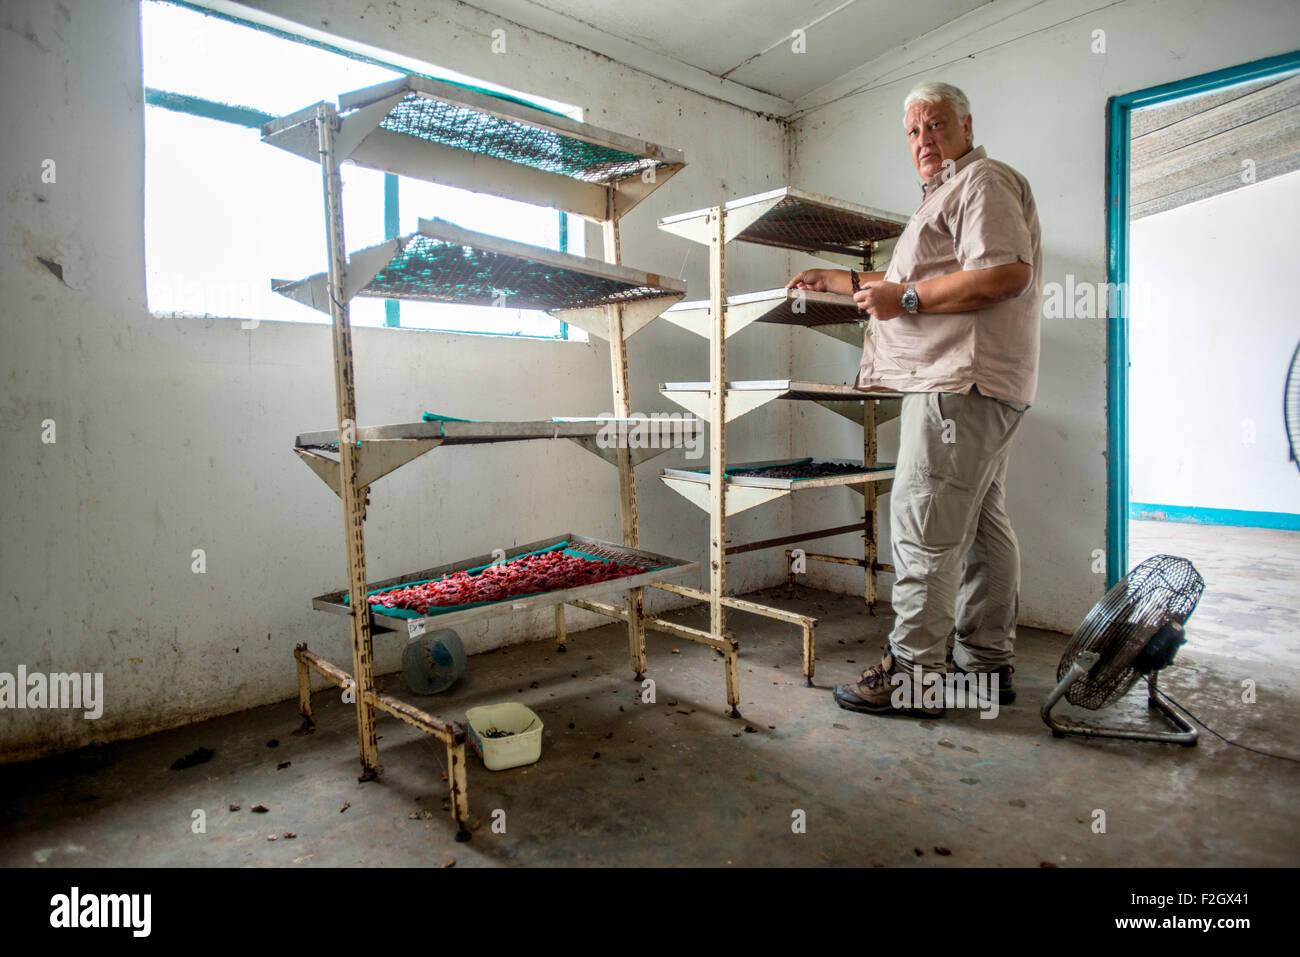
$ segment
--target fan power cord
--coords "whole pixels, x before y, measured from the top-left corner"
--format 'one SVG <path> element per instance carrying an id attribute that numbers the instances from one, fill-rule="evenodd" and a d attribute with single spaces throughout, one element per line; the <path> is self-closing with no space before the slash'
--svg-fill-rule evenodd
<path id="1" fill-rule="evenodd" d="M 1243 744 L 1225 737 L 1196 716 L 1185 706 L 1156 686 L 1153 690 L 1159 695 L 1175 705 L 1207 731 L 1226 743 L 1250 752 L 1295 763 L 1300 763 L 1300 758 L 1267 751 Z M 1148 676 L 1147 682 L 1150 689 L 1150 680 Z"/>

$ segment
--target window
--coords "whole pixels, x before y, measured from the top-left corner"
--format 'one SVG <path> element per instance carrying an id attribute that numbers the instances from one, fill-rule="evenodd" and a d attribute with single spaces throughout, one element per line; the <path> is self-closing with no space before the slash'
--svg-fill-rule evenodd
<path id="1" fill-rule="evenodd" d="M 325 270 L 326 252 L 320 168 L 261 142 L 259 126 L 266 121 L 345 92 L 397 78 L 413 71 L 167 0 L 144 0 L 141 5 L 145 102 L 145 251 L 148 306 L 153 313 L 327 323 L 329 316 L 271 292 L 271 278 L 297 279 Z M 554 210 L 344 164 L 342 170 L 345 243 L 349 253 L 416 229 L 418 218 L 443 218 L 468 229 L 580 254 L 581 229 L 569 232 L 567 215 Z M 351 301 L 352 324 L 559 338 L 586 338 L 542 311 L 360 299 Z M 535 100 L 532 105 L 580 118 L 575 109 Z M 425 73 L 438 79 L 467 82 L 461 75 Z"/>

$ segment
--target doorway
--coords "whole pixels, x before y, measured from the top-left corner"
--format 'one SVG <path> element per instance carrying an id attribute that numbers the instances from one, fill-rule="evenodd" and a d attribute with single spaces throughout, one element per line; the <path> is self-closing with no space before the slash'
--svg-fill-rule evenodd
<path id="1" fill-rule="evenodd" d="M 1264 119 L 1256 130 L 1287 130 L 1287 92 L 1300 83 L 1300 50 L 1112 98 L 1108 104 L 1108 280 L 1112 293 L 1108 323 L 1108 436 L 1107 587 L 1124 577 L 1130 565 L 1131 463 L 1132 378 L 1131 315 L 1136 302 L 1140 311 L 1152 305 L 1142 278 L 1132 275 L 1133 217 L 1152 217 L 1213 200 L 1238 188 L 1270 184 L 1300 167 L 1282 132 L 1247 150 L 1255 156 L 1242 156 L 1229 140 L 1234 117 Z M 1216 250 L 1207 247 L 1194 250 L 1195 277 L 1213 290 L 1219 264 Z M 1210 384 L 1182 379 L 1167 383 L 1170 394 L 1205 394 Z M 1174 516 L 1210 525 L 1234 516 L 1207 512 Z M 1224 310 L 1227 299 L 1211 298 L 1207 291 L 1202 311 Z M 1279 378 L 1275 407 L 1280 424 L 1283 380 Z M 1291 510 L 1219 508 L 1219 512 L 1252 511 L 1285 513 Z M 1155 164 L 1134 176 L 1134 160 Z M 1215 164 L 1209 175 L 1195 176 L 1196 167 Z M 1159 520 L 1168 521 L 1171 512 L 1166 508 Z M 1134 148 L 1135 129 L 1142 143 Z"/>
<path id="2" fill-rule="evenodd" d="M 1109 280 L 1113 289 L 1108 334 L 1109 453 L 1107 578 L 1109 587 L 1140 559 L 1163 553 L 1187 557 L 1208 582 L 1196 617 L 1207 646 L 1238 657 L 1268 654 L 1273 662 L 1300 667 L 1300 648 L 1290 639 L 1300 598 L 1300 476 L 1291 460 L 1282 411 L 1284 386 L 1300 326 L 1293 297 L 1295 245 L 1292 225 L 1300 215 L 1300 58 L 1297 52 L 1113 98 L 1109 105 Z"/>

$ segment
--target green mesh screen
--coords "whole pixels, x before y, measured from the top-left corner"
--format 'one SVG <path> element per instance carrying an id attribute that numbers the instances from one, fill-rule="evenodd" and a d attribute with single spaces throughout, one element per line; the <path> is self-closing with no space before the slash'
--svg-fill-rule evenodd
<path id="1" fill-rule="evenodd" d="M 863 474 L 895 468 L 894 463 L 880 463 L 865 467 L 855 464 L 835 463 L 824 461 L 816 461 L 812 458 L 803 458 L 763 465 L 741 465 L 728 467 L 724 473 L 727 478 L 753 478 L 772 477 L 788 479 L 795 482 L 851 474 Z M 711 470 L 707 467 L 700 467 L 688 470 L 705 475 Z"/>
<path id="2" fill-rule="evenodd" d="M 802 312 L 796 312 L 793 307 L 798 300 L 787 298 L 779 309 L 773 309 L 761 317 L 761 321 L 768 323 L 813 326 L 839 324 L 864 320 L 868 317 L 859 311 L 855 304 L 827 303 L 809 298 L 804 299 L 801 304 Z"/>
<path id="3" fill-rule="evenodd" d="M 380 124 L 380 128 L 480 154 L 595 183 L 613 182 L 666 164 L 509 120 L 411 92 L 398 102 Z"/>
<path id="4" fill-rule="evenodd" d="M 800 465 L 810 465 L 813 461 L 812 457 L 808 457 L 765 465 L 757 465 L 747 466 L 743 465 L 731 466 L 726 469 L 724 474 L 729 477 L 735 475 L 741 475 L 759 472 L 778 467 Z M 710 468 L 702 467 L 694 471 L 708 472 Z"/>
<path id="5" fill-rule="evenodd" d="M 839 252 L 854 256 L 862 254 L 864 243 L 892 238 L 901 234 L 904 226 L 852 212 L 810 203 L 801 198 L 787 195 L 755 223 L 743 231 L 738 238 L 752 242 L 792 248 Z"/>
<path id="6" fill-rule="evenodd" d="M 552 310 L 628 302 L 666 295 L 663 289 L 653 286 L 638 285 L 541 263 L 503 253 L 445 241 L 417 234 L 362 291 L 360 295 L 481 305 L 497 305 L 502 294 L 507 308 Z"/>

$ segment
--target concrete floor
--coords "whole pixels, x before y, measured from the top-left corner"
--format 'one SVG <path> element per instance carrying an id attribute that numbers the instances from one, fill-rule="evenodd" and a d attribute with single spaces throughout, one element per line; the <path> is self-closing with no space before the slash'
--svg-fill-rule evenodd
<path id="1" fill-rule="evenodd" d="M 468 844 L 457 844 L 443 804 L 445 752 L 429 738 L 394 720 L 380 717 L 382 777 L 360 785 L 352 711 L 333 690 L 315 695 L 317 733 L 296 737 L 296 702 L 290 701 L 132 741 L 0 769 L 0 866 L 384 865 L 558 865 L 995 866 L 1296 865 L 1300 856 L 1300 767 L 1246 752 L 1204 734 L 1198 747 L 1050 737 L 1036 710 L 1052 682 L 1065 637 L 1024 628 L 1018 641 L 1017 702 L 989 721 L 968 710 L 935 720 L 857 715 L 835 707 L 828 691 L 878 658 L 890 621 L 887 606 L 873 618 L 854 599 L 810 590 L 788 600 L 778 589 L 759 599 L 819 616 L 817 688 L 803 687 L 797 634 L 790 627 L 737 613 L 743 720 L 725 718 L 722 662 L 711 649 L 651 634 L 648 673 L 657 680 L 657 704 L 645 705 L 626 665 L 624 634 L 614 625 L 574 635 L 564 655 L 546 639 L 472 658 L 461 685 L 439 699 L 411 697 L 399 675 L 383 679 L 389 692 L 458 719 L 470 705 L 505 699 L 524 701 L 547 723 L 541 762 L 533 766 L 494 774 L 469 757 L 469 806 L 481 825 Z M 1236 590 L 1203 601 L 1204 615 L 1224 631 L 1223 645 L 1194 637 L 1161 685 L 1225 734 L 1264 749 L 1296 753 L 1300 700 L 1294 629 L 1235 634 Z M 182 771 L 169 771 L 171 762 L 201 745 L 216 750 L 211 761 Z M 1147 721 L 1140 688 L 1117 709 L 1128 723 Z M 1237 689 L 1247 676 L 1259 681 L 1259 703 L 1241 705 Z M 700 627 L 707 613 L 692 608 L 671 617 Z M 494 810 L 505 811 L 506 834 L 492 833 Z M 794 811 L 806 813 L 806 834 L 791 831 Z M 191 832 L 196 809 L 206 813 L 206 833 Z M 1105 833 L 1092 830 L 1097 809 L 1105 811 Z"/>
<path id="2" fill-rule="evenodd" d="M 1151 555 L 1166 553 L 1189 559 L 1206 580 L 1206 590 L 1189 623 L 1189 641 L 1201 652 L 1259 661 L 1269 666 L 1282 665 L 1291 670 L 1300 669 L 1300 532 L 1257 528 L 1243 528 L 1135 520 L 1130 523 L 1130 568 Z"/>

